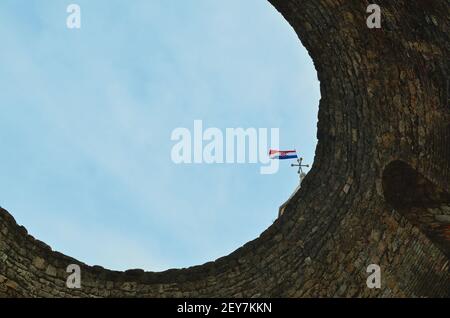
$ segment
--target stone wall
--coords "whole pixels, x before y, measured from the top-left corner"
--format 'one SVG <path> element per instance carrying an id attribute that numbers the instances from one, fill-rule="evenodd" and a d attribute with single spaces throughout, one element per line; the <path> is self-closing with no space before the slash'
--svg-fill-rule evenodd
<path id="1" fill-rule="evenodd" d="M 270 0 L 293 27 L 313 58 L 321 84 L 318 129 L 318 143 L 314 165 L 297 194 L 286 207 L 284 214 L 258 238 L 229 255 L 216 261 L 192 268 L 155 273 L 133 270 L 125 272 L 112 272 L 97 266 L 91 267 L 51 250 L 48 246 L 28 235 L 24 227 L 19 227 L 8 212 L 0 210 L 0 296 L 16 297 L 57 297 L 88 296 L 99 297 L 246 296 L 308 297 L 325 296 L 394 297 L 450 296 L 449 259 L 438 244 L 387 198 L 391 197 L 389 187 L 383 187 L 383 171 L 392 161 L 401 161 L 430 184 L 430 190 L 449 195 L 450 173 L 450 113 L 448 100 L 449 62 L 450 51 L 449 4 L 446 0 L 417 0 L 375 1 L 382 7 L 382 29 L 368 29 L 366 23 L 368 0 Z M 73 263 L 81 265 L 82 289 L 66 288 L 66 267 Z M 382 289 L 368 289 L 366 267 L 377 263 L 382 269 Z M 397 187 L 406 186 L 401 181 Z"/>

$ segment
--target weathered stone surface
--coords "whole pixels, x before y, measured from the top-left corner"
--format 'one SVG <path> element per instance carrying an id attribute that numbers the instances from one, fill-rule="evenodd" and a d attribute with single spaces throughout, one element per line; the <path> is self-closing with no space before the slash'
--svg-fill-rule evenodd
<path id="1" fill-rule="evenodd" d="M 6 210 L 0 210 L 0 296 L 15 297 L 84 297 L 162 297 L 251 296 L 322 297 L 329 296 L 352 297 L 450 297 L 449 256 L 445 252 L 448 227 L 443 226 L 435 216 L 449 215 L 450 159 L 449 61 L 449 6 L 447 0 L 419 1 L 401 0 L 376 2 L 382 6 L 382 29 L 368 29 L 366 25 L 366 2 L 346 0 L 270 0 L 293 27 L 313 58 L 321 85 L 318 128 L 318 143 L 314 165 L 298 192 L 287 205 L 282 216 L 258 238 L 229 255 L 201 266 L 158 273 L 135 271 L 124 273 L 89 266 L 56 252 L 27 234 Z M 82 289 L 67 289 L 66 266 L 73 263 L 81 265 Z M 369 264 L 378 264 L 382 271 L 382 289 L 368 289 L 366 268 Z M 408 195 L 411 189 L 417 196 Z"/>
<path id="2" fill-rule="evenodd" d="M 35 257 L 32 262 L 33 264 L 36 268 L 41 270 L 45 268 L 45 261 L 44 259 L 39 257 Z"/>

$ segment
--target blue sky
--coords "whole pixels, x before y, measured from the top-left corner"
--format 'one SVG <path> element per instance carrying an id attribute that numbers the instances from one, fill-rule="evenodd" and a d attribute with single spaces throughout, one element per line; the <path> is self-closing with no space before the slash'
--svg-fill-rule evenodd
<path id="1" fill-rule="evenodd" d="M 318 104 L 320 96 L 319 85 L 312 61 L 290 26 L 268 2 L 257 0 L 232 0 L 222 1 L 200 0 L 61 1 L 39 0 L 1 0 L 0 5 L 0 37 L 2 41 L 0 53 L 0 144 L 2 148 L 0 163 L 0 205 L 11 212 L 19 223 L 25 226 L 32 235 L 58 250 L 88 264 L 119 270 L 134 268 L 157 271 L 175 267 L 186 267 L 203 263 L 225 255 L 258 236 L 277 216 L 278 208 L 297 186 L 298 178 L 289 162 L 282 162 L 278 174 L 261 176 L 258 165 L 175 165 L 171 160 L 171 132 L 178 127 L 193 129 L 193 121 L 200 118 L 206 128 L 280 128 L 281 148 L 295 148 L 311 163 L 314 157 Z M 75 2 L 82 7 L 82 27 L 79 31 L 66 29 L 67 5 Z"/>

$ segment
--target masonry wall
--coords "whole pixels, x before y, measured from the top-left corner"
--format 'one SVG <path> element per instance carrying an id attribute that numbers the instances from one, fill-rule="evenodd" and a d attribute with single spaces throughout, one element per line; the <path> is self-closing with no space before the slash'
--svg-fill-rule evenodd
<path id="1" fill-rule="evenodd" d="M 447 89 L 449 78 L 449 3 L 445 0 L 418 0 L 376 1 L 382 7 L 382 29 L 367 29 L 366 22 L 368 0 L 270 0 L 293 27 L 313 58 L 321 84 L 318 129 L 318 144 L 314 166 L 304 181 L 301 189 L 286 207 L 282 216 L 258 238 L 229 255 L 213 262 L 192 268 L 155 273 L 133 270 L 125 272 L 112 272 L 97 266 L 91 267 L 56 252 L 27 234 L 26 230 L 18 225 L 7 211 L 0 209 L 0 297 L 75 297 L 82 296 L 105 297 L 241 296 L 312 297 L 322 296 L 361 297 L 450 297 L 449 257 L 442 251 L 442 242 L 438 244 L 389 200 L 382 183 L 384 169 L 392 162 L 400 160 L 431 184 L 430 189 L 447 195 L 450 191 L 450 128 L 450 114 Z M 66 267 L 73 263 L 81 265 L 82 289 L 76 290 L 66 288 Z M 377 263 L 382 269 L 382 289 L 368 289 L 366 267 Z"/>

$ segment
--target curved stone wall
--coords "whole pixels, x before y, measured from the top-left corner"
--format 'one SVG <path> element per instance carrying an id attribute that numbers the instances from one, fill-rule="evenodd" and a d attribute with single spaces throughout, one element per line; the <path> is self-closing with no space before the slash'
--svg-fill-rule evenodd
<path id="1" fill-rule="evenodd" d="M 384 169 L 392 162 L 401 160 L 447 198 L 449 191 L 450 168 L 449 147 L 450 142 L 449 79 L 449 3 L 445 0 L 418 0 L 376 1 L 382 7 L 382 29 L 368 29 L 366 23 L 368 1 L 334 0 L 270 0 L 293 27 L 313 58 L 321 84 L 321 96 L 318 126 L 318 143 L 314 165 L 304 182 L 302 188 L 287 206 L 283 215 L 258 238 L 229 255 L 210 263 L 191 268 L 154 273 L 137 270 L 114 272 L 96 266 L 90 267 L 59 253 L 28 235 L 26 230 L 18 225 L 7 211 L 0 210 L 0 295 L 13 297 L 90 296 L 100 297 L 245 296 L 307 297 L 326 296 L 395 297 L 410 296 L 450 296 L 449 259 L 439 246 L 387 199 L 391 187 L 383 188 Z M 366 268 L 370 263 L 381 266 L 382 284 L 381 289 L 368 289 Z M 81 265 L 82 289 L 70 289 L 66 286 L 68 264 Z M 389 176 L 395 166 L 389 165 Z M 402 187 L 405 183 L 397 182 L 396 187 Z M 449 202 L 441 202 L 445 209 Z"/>

